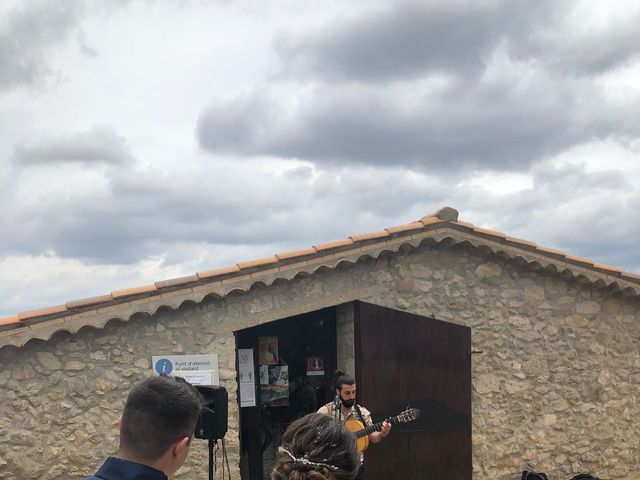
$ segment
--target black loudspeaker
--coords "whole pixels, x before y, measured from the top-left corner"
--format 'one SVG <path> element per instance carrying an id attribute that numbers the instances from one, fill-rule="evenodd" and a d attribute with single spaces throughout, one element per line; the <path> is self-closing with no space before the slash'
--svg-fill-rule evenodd
<path id="1" fill-rule="evenodd" d="M 197 423 L 195 433 L 195 438 L 206 439 L 222 439 L 226 434 L 228 427 L 228 393 L 224 387 L 214 386 L 195 386 L 203 397 L 203 408 Z"/>

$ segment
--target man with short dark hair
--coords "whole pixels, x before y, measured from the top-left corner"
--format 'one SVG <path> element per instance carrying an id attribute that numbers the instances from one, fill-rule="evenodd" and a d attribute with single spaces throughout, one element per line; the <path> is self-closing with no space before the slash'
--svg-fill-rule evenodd
<path id="1" fill-rule="evenodd" d="M 178 377 L 157 376 L 144 379 L 136 384 L 129 393 L 119 424 L 120 430 L 120 442 L 118 451 L 115 456 L 108 458 L 95 475 L 85 480 L 165 480 L 179 469 L 185 461 L 201 409 L 201 396 L 195 388 L 183 379 Z"/>

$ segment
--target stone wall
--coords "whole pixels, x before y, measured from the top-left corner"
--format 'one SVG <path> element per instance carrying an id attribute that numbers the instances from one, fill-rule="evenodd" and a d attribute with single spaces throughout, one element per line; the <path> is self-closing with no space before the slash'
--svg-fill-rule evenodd
<path id="1" fill-rule="evenodd" d="M 453 255 L 447 249 L 434 249 L 391 259 L 388 283 L 395 283 L 395 289 L 375 300 L 380 303 L 471 327 L 473 351 L 480 351 L 472 356 L 474 478 L 513 479 L 525 467 L 548 473 L 550 478 L 569 478 L 579 472 L 590 471 L 602 478 L 621 478 L 640 468 L 640 408 L 638 402 L 640 391 L 640 301 L 615 297 L 554 276 L 525 271 L 496 257 L 476 257 L 472 251 L 461 249 Z"/>
<path id="2" fill-rule="evenodd" d="M 57 334 L 48 342 L 31 342 L 19 349 L 12 347 L 0 350 L 0 383 L 3 387 L 0 411 L 0 479 L 50 478 L 55 479 L 81 478 L 96 471 L 104 458 L 117 450 L 117 423 L 130 387 L 135 381 L 152 374 L 151 354 L 219 353 L 220 382 L 229 391 L 229 424 L 238 426 L 238 407 L 236 401 L 235 340 L 232 334 L 217 334 L 215 325 L 205 323 L 195 310 L 186 309 L 128 322 L 111 321 L 104 330 L 83 329 L 75 335 L 65 333 Z M 207 441 L 195 439 L 192 445 L 190 455 L 177 478 L 195 478 L 194 471 L 201 478 L 206 478 L 208 461 Z M 236 427 L 224 440 L 231 464 L 238 465 L 239 441 Z"/>
<path id="3" fill-rule="evenodd" d="M 337 367 L 352 375 L 355 375 L 355 362 L 354 339 L 354 311 L 352 302 L 338 306 L 336 310 L 337 319 L 336 324 L 337 348 Z"/>
<path id="4" fill-rule="evenodd" d="M 219 353 L 221 383 L 230 391 L 229 430 L 225 440 L 233 479 L 239 477 L 239 454 L 234 331 L 265 322 L 358 299 L 472 327 L 473 357 L 473 462 L 475 479 L 513 480 L 524 467 L 547 472 L 551 478 L 568 478 L 577 471 L 590 471 L 605 479 L 623 478 L 640 469 L 639 387 L 640 383 L 640 302 L 634 298 L 613 297 L 603 291 L 592 290 L 571 281 L 522 269 L 495 256 L 477 256 L 473 250 L 423 247 L 415 250 L 366 261 L 240 294 L 184 306 L 178 311 L 164 310 L 150 318 L 141 315 L 128 322 L 112 321 L 104 330 L 84 329 L 74 335 L 59 333 L 48 342 L 34 341 L 21 348 L 0 348 L 2 394 L 0 413 L 0 478 L 79 478 L 94 471 L 117 446 L 117 421 L 128 389 L 133 381 L 151 374 L 150 355 Z M 206 478 L 207 460 L 206 442 L 197 440 L 178 478 Z"/>

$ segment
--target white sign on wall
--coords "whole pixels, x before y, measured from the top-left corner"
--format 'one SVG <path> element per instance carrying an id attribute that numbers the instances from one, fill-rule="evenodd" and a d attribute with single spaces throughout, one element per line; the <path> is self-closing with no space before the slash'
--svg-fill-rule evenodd
<path id="1" fill-rule="evenodd" d="M 255 386 L 255 375 L 254 366 L 253 349 L 238 349 L 239 390 L 241 407 L 250 407 L 256 405 Z"/>
<path id="2" fill-rule="evenodd" d="M 152 356 L 152 360 L 153 370 L 155 375 L 166 375 L 182 377 L 194 385 L 210 385 L 219 386 L 219 379 L 218 354 L 208 354 L 206 355 L 180 355 Z"/>

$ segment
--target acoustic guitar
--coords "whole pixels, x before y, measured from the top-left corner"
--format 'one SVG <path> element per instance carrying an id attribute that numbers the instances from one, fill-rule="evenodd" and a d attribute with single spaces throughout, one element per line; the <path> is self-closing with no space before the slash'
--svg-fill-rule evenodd
<path id="1" fill-rule="evenodd" d="M 344 425 L 356 436 L 356 444 L 358 452 L 363 452 L 369 447 L 369 440 L 368 435 L 374 432 L 381 431 L 383 423 L 385 421 L 393 425 L 399 423 L 404 423 L 416 420 L 420 415 L 420 410 L 415 408 L 409 408 L 396 416 L 388 418 L 381 422 L 365 427 L 361 421 L 354 419 L 347 420 Z"/>

